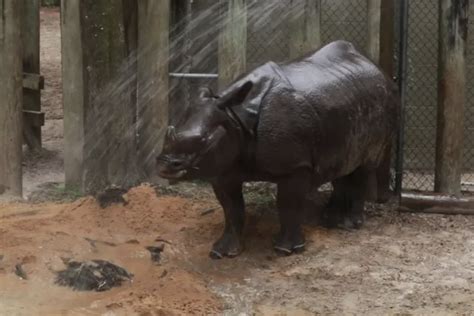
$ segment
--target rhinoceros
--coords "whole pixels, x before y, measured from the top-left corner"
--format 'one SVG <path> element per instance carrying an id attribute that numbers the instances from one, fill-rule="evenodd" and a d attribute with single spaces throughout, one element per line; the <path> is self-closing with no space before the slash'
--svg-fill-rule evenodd
<path id="1" fill-rule="evenodd" d="M 398 123 L 399 96 L 395 84 L 372 62 L 357 50 L 349 41 L 335 41 L 304 57 L 287 63 L 268 62 L 239 77 L 223 91 L 216 95 L 210 89 L 202 88 L 195 105 L 179 126 L 168 126 L 162 152 L 157 158 L 157 171 L 162 178 L 178 180 L 204 179 L 211 183 L 215 194 L 224 211 L 225 227 L 222 235 L 214 244 L 210 253 L 211 258 L 234 257 L 243 251 L 244 203 L 242 188 L 244 181 L 266 181 L 277 183 L 277 206 L 281 228 L 273 240 L 274 249 L 285 254 L 302 251 L 306 245 L 302 229 L 304 201 L 311 190 L 328 182 L 332 183 L 333 191 L 323 215 L 329 225 L 342 224 L 356 229 L 363 224 L 363 212 L 370 175 L 376 172 L 390 148 Z"/>

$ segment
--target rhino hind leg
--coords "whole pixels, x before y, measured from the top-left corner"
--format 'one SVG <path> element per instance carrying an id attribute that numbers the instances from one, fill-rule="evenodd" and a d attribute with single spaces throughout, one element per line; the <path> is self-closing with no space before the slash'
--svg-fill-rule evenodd
<path id="1" fill-rule="evenodd" d="M 304 202 L 307 194 L 311 188 L 311 172 L 304 170 L 299 171 L 278 183 L 277 205 L 280 223 L 280 232 L 273 238 L 273 247 L 279 254 L 288 255 L 304 251 L 305 247 L 305 239 L 302 229 L 302 225 L 304 218 Z"/>
<path id="2" fill-rule="evenodd" d="M 339 226 L 344 220 L 344 214 L 346 213 L 346 209 L 349 207 L 348 202 L 348 198 L 345 193 L 346 193 L 345 186 L 345 179 L 341 178 L 343 179 L 338 179 L 332 182 L 333 187 L 333 191 L 325 208 L 322 214 L 322 222 L 324 227 L 330 228 L 334 228 Z"/>
<path id="3" fill-rule="evenodd" d="M 338 227 L 348 229 L 358 229 L 363 225 L 364 221 L 364 214 L 363 214 L 370 172 L 365 167 L 360 167 L 352 173 L 344 177 L 337 179 L 332 182 L 334 189 L 327 205 L 322 215 L 323 225 L 331 228 Z"/>
<path id="4" fill-rule="evenodd" d="M 242 190 L 242 182 L 236 181 L 218 181 L 213 184 L 214 192 L 224 211 L 225 223 L 224 230 L 221 237 L 214 243 L 209 255 L 213 259 L 220 259 L 224 257 L 234 257 L 240 254 L 243 250 L 242 239 L 242 234 L 245 218 L 244 202 Z"/>

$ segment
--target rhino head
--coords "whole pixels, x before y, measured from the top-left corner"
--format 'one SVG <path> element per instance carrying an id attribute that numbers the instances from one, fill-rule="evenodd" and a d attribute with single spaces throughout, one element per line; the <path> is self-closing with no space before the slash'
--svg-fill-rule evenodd
<path id="1" fill-rule="evenodd" d="M 228 112 L 233 105 L 242 103 L 252 88 L 252 83 L 241 85 L 223 97 L 215 96 L 209 88 L 201 88 L 198 100 L 195 105 L 187 113 L 182 123 L 177 126 L 169 126 L 167 130 L 162 151 L 157 158 L 157 171 L 162 178 L 177 180 L 210 179 L 222 174 L 232 166 L 238 158 L 242 148 L 242 132 L 238 118 Z"/>

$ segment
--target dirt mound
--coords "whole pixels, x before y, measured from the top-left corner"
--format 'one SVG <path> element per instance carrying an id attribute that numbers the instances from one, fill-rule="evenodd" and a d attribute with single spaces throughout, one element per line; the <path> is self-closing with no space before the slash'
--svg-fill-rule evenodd
<path id="1" fill-rule="evenodd" d="M 209 290 L 202 279 L 183 264 L 187 250 L 183 229 L 192 229 L 198 220 L 202 220 L 199 211 L 210 207 L 204 203 L 194 202 L 177 197 L 158 197 L 153 187 L 141 186 L 131 190 L 124 195 L 126 205 L 115 204 L 103 209 L 93 197 L 84 198 L 69 204 L 5 204 L 0 206 L 0 239 L 2 243 L 0 250 L 0 282 L 3 286 L 0 290 L 0 314 L 56 314 L 64 310 L 83 311 L 90 313 L 102 313 L 109 310 L 126 314 L 130 313 L 201 314 L 218 314 L 221 309 L 221 303 Z M 114 262 L 134 275 L 132 283 L 125 282 L 121 286 L 102 293 L 78 293 L 55 284 L 56 273 L 69 267 L 68 262 L 103 262 L 99 260 Z M 13 273 L 19 265 L 28 278 L 23 280 Z M 152 250 L 163 249 L 158 263 Z M 62 297 L 52 305 L 50 300 Z M 167 243 L 166 248 L 161 248 L 163 243 Z M 210 242 L 203 239 L 203 245 Z M 43 287 L 50 289 L 44 292 Z"/>

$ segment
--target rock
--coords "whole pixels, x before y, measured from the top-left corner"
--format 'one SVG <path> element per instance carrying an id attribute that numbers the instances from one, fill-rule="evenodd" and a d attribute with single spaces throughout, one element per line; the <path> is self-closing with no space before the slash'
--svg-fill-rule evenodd
<path id="1" fill-rule="evenodd" d="M 121 285 L 123 281 L 131 281 L 133 275 L 128 272 L 123 268 L 104 260 L 93 260 L 85 262 L 69 261 L 65 270 L 57 272 L 56 280 L 55 283 L 62 286 L 67 286 L 80 291 L 105 291 Z"/>

